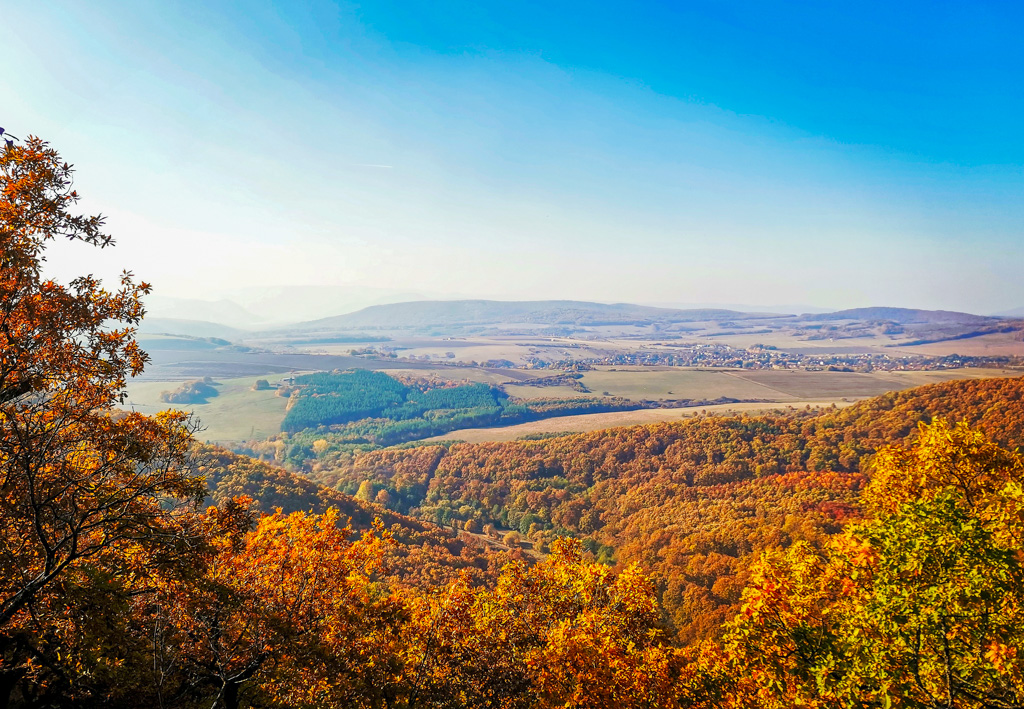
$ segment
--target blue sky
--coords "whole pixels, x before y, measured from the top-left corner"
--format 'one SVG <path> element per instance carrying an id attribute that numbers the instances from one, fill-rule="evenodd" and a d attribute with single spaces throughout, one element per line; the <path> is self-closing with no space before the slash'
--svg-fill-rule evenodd
<path id="1" fill-rule="evenodd" d="M 0 39 L 0 124 L 16 134 L 32 132 L 52 141 L 76 166 L 86 208 L 104 211 L 120 246 L 101 257 L 62 247 L 51 260 L 55 274 L 133 269 L 164 295 L 215 298 L 247 286 L 340 285 L 455 297 L 568 298 L 655 303 L 803 303 L 828 307 L 893 305 L 995 312 L 1024 305 L 1024 138 L 1019 130 L 1024 109 L 1024 7 L 1014 3 L 517 2 L 121 3 L 28 2 L 6 9 Z"/>

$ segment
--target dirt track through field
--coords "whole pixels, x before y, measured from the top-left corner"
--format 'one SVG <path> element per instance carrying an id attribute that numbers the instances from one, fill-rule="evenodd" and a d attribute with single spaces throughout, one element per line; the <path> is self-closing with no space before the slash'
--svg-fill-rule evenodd
<path id="1" fill-rule="evenodd" d="M 589 432 L 609 428 L 683 420 L 703 412 L 714 415 L 749 414 L 806 407 L 823 408 L 834 404 L 838 407 L 847 406 L 855 402 L 826 400 L 791 403 L 741 403 L 666 409 L 642 409 L 633 411 L 575 415 L 550 418 L 506 427 L 462 429 L 428 439 L 432 441 L 457 440 L 469 442 L 510 441 L 534 434 Z"/>
<path id="2" fill-rule="evenodd" d="M 777 389 L 762 382 L 758 382 L 731 371 L 723 371 L 723 374 L 764 388 L 769 391 L 774 395 L 772 398 L 785 398 L 792 395 L 790 393 Z"/>

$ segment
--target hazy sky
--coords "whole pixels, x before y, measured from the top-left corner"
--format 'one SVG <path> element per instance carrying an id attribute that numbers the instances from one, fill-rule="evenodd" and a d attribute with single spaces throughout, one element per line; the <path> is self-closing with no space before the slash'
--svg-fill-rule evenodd
<path id="1" fill-rule="evenodd" d="M 49 140 L 76 166 L 85 208 L 106 213 L 119 246 L 100 258 L 64 248 L 51 259 L 56 274 L 132 269 L 165 295 L 212 299 L 241 286 L 353 285 L 456 296 L 680 303 L 804 303 L 830 307 L 893 305 L 993 312 L 1024 305 L 1024 5 L 1011 2 L 573 2 L 402 0 L 387 3 L 42 1 L 4 4 L 0 26 L 0 124 L 16 135 L 33 133 Z"/>

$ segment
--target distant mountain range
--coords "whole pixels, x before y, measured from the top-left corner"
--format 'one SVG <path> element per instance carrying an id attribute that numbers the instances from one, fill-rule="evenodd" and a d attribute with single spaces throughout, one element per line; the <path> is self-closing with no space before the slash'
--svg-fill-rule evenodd
<path id="1" fill-rule="evenodd" d="M 257 315 L 228 300 L 211 302 L 182 299 L 156 299 L 140 330 L 144 333 L 178 334 L 193 337 L 214 337 L 237 341 L 271 335 L 271 341 L 282 335 L 287 339 L 294 333 L 340 332 L 362 330 L 435 330 L 516 326 L 571 329 L 580 327 L 621 326 L 677 326 L 685 330 L 685 323 L 718 323 L 726 327 L 745 322 L 757 327 L 772 322 L 803 323 L 848 321 L 867 323 L 890 322 L 907 328 L 907 333 L 938 329 L 945 333 L 943 337 L 1003 327 L 1006 319 L 960 312 L 889 307 L 870 307 L 801 315 L 744 311 L 721 308 L 670 308 L 621 303 L 610 304 L 569 300 L 520 301 L 474 300 L 423 300 L 373 305 L 352 312 L 286 325 L 261 321 Z M 194 317 L 176 316 L 196 312 Z"/>
<path id="2" fill-rule="evenodd" d="M 219 338 L 232 341 L 241 339 L 252 332 L 209 321 L 154 317 L 145 317 L 139 329 L 140 338 L 149 335 L 174 335 L 204 338 Z"/>
<path id="3" fill-rule="evenodd" d="M 216 323 L 223 323 L 234 328 L 245 329 L 253 329 L 268 325 L 268 321 L 231 300 L 223 299 L 212 301 L 154 295 L 149 295 L 143 300 L 147 310 L 146 322 L 159 319 L 181 321 Z"/>
<path id="4" fill-rule="evenodd" d="M 605 304 L 571 300 L 527 301 L 462 300 L 458 301 L 420 301 L 373 306 L 351 313 L 297 324 L 293 330 L 333 330 L 349 328 L 400 328 L 514 324 L 594 326 L 607 325 L 647 325 L 657 323 L 675 323 L 768 318 L 772 315 L 717 309 L 698 309 L 684 310 L 627 304 Z"/>
<path id="5" fill-rule="evenodd" d="M 348 286 L 271 286 L 255 288 L 245 288 L 228 292 L 220 300 L 203 300 L 150 294 L 144 301 L 151 316 L 171 319 L 215 322 L 246 330 L 265 329 L 352 312 L 373 305 L 423 300 L 432 296 L 416 292 Z"/>

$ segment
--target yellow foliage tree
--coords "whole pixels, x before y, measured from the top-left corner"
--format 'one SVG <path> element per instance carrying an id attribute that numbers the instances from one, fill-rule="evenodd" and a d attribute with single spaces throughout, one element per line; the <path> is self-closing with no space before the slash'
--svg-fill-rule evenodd
<path id="1" fill-rule="evenodd" d="M 1016 707 L 1024 705 L 1024 659 L 1018 650 L 1024 642 L 1024 458 L 989 442 L 982 433 L 940 420 L 920 427 L 918 442 L 909 450 L 889 448 L 877 457 L 873 480 L 865 498 L 875 519 L 854 526 L 828 544 L 822 553 L 802 543 L 784 553 L 771 554 L 759 565 L 745 594 L 743 610 L 730 631 L 727 647 L 734 670 L 743 677 L 734 694 L 735 705 L 749 707 L 955 707 L 969 709 Z"/>
<path id="2" fill-rule="evenodd" d="M 585 708 L 678 706 L 676 689 L 681 673 L 683 655 L 669 644 L 661 624 L 655 584 L 634 565 L 616 575 L 605 565 L 585 561 L 582 546 L 576 539 L 555 541 L 550 557 L 531 567 L 518 562 L 505 567 L 494 589 L 473 589 L 459 582 L 432 599 L 417 600 L 406 646 L 408 679 L 414 690 L 409 705 L 447 706 L 450 701 L 464 706 L 487 707 Z"/>
<path id="3" fill-rule="evenodd" d="M 158 663 L 176 670 L 161 694 L 175 697 L 191 692 L 218 707 L 265 706 L 335 707 L 364 705 L 380 695 L 396 671 L 395 649 L 403 611 L 400 600 L 388 592 L 378 593 L 369 577 L 380 569 L 388 534 L 382 531 L 367 533 L 354 543 L 349 541 L 351 530 L 340 525 L 339 513 L 333 507 L 323 515 L 275 513 L 256 520 L 248 513 L 244 498 L 206 513 L 212 545 L 204 576 L 198 583 L 188 579 L 162 588 Z"/>

